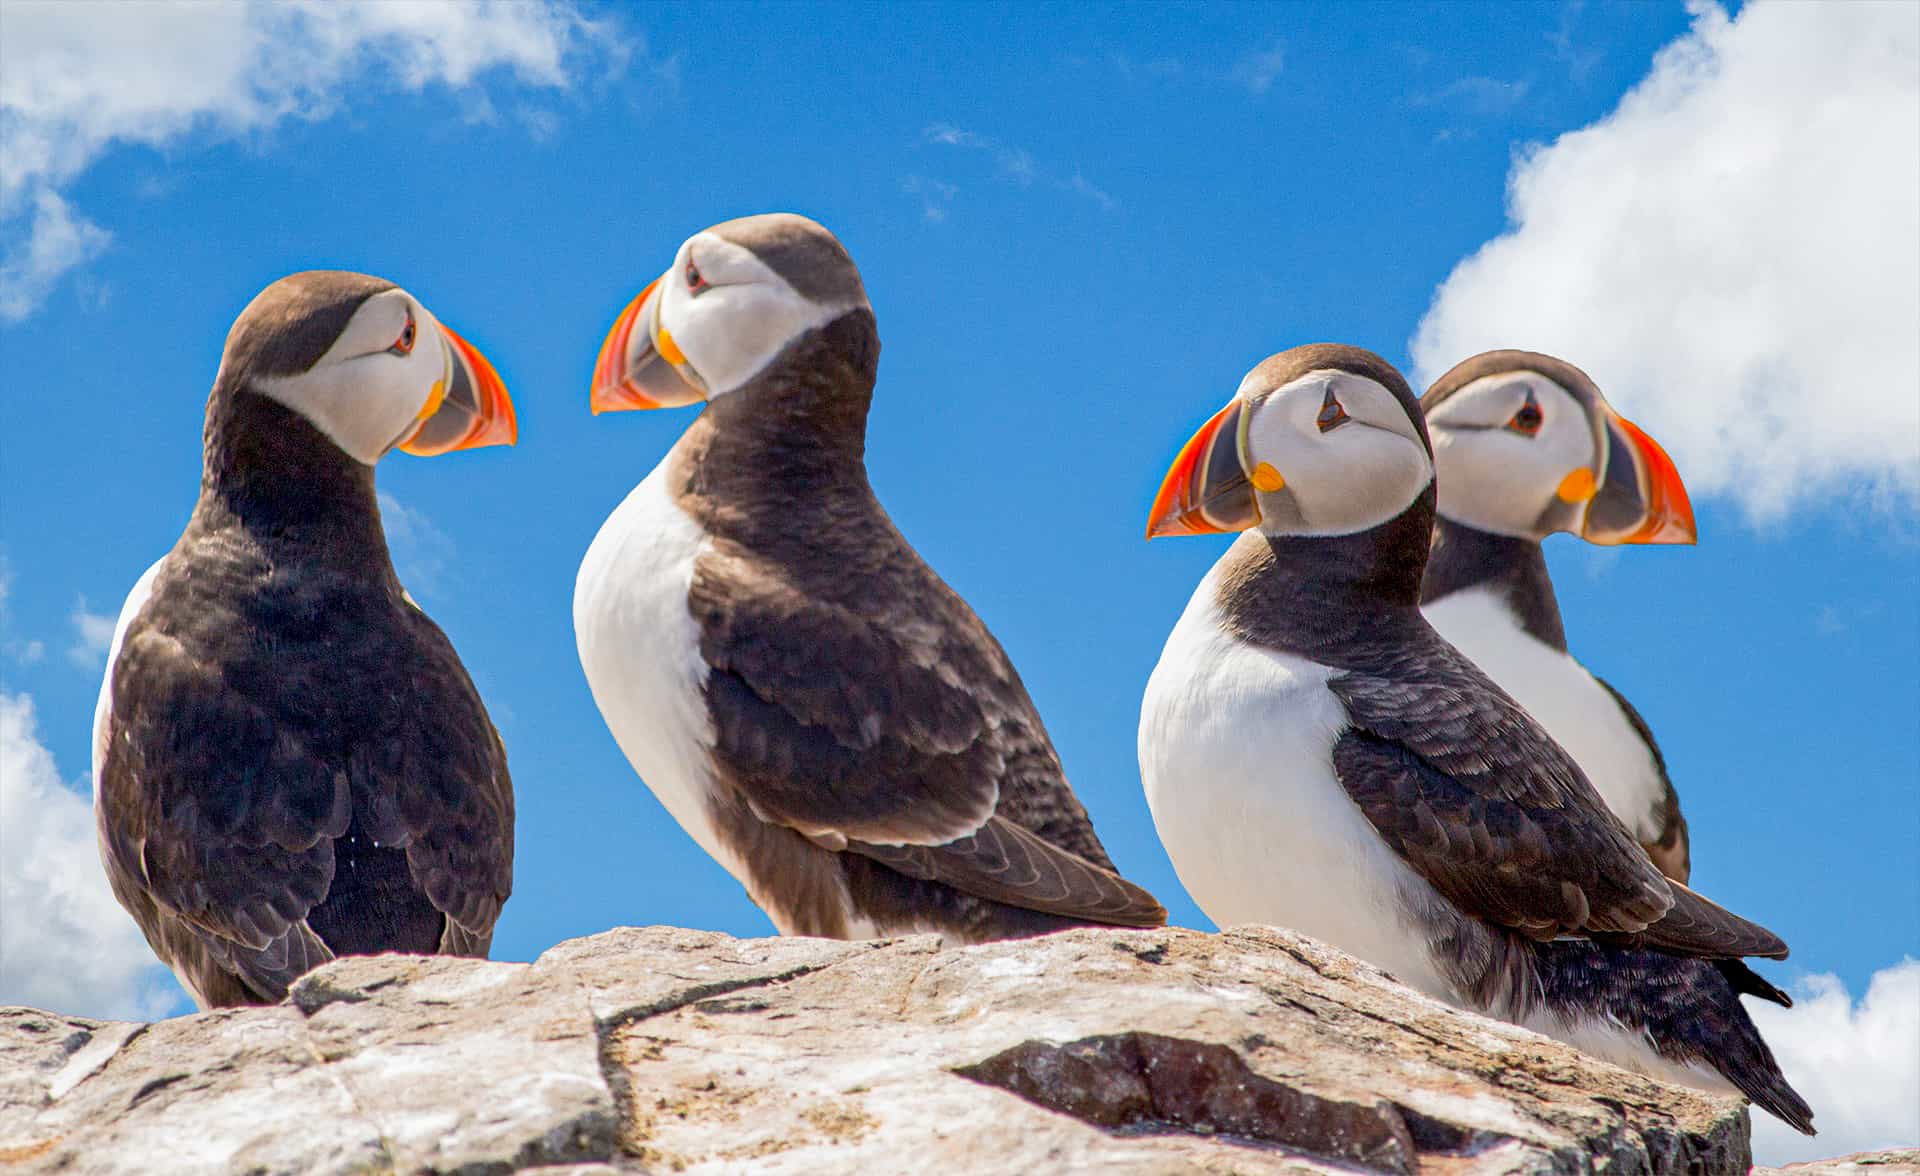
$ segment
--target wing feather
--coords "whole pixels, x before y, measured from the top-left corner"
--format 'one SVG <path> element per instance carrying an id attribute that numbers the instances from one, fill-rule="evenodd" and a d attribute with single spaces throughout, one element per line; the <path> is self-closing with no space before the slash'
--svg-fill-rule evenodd
<path id="1" fill-rule="evenodd" d="M 488 936 L 511 883 L 512 802 L 503 749 L 462 667 L 432 622 L 366 586 L 327 576 L 299 576 L 215 559 L 199 561 L 191 577 L 160 574 L 139 614 L 127 624 L 104 685 L 97 797 L 102 848 L 118 892 L 138 891 L 130 909 L 189 928 L 205 952 L 261 999 L 278 1000 L 291 980 L 335 951 L 307 920 L 318 911 L 336 929 L 361 918 L 371 928 L 401 925 L 387 911 L 364 915 L 335 906 L 337 849 L 355 822 L 376 844 L 404 850 L 413 885 L 472 941 Z M 157 947 L 178 938 L 146 928 Z M 431 952 L 434 943 L 382 945 Z"/>
<path id="2" fill-rule="evenodd" d="M 1039 716 L 1005 653 L 972 611 L 901 542 L 866 547 L 865 557 L 894 559 L 889 573 L 836 581 L 835 595 L 794 584 L 777 566 L 721 541 L 701 556 L 688 598 L 710 673 L 704 691 L 714 730 L 713 760 L 720 775 L 762 820 L 795 829 L 827 848 L 838 844 L 915 878 L 938 881 L 984 899 L 1094 921 L 1150 925 L 1164 922 L 1165 912 L 1148 894 L 1119 878 L 1069 786 Z"/>
<path id="3" fill-rule="evenodd" d="M 1395 650 L 1389 672 L 1353 670 L 1335 675 L 1328 684 L 1344 705 L 1352 725 L 1336 741 L 1333 764 L 1345 789 L 1387 842 L 1447 899 L 1469 913 L 1540 940 L 1572 935 L 1617 938 L 1678 954 L 1717 957 L 1786 954 L 1779 937 L 1663 877 L 1567 754 L 1507 694 L 1429 629 L 1430 641 Z"/>

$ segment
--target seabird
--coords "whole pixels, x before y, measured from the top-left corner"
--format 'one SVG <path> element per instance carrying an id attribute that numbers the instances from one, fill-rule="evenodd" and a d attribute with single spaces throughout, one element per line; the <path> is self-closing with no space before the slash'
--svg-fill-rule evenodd
<path id="1" fill-rule="evenodd" d="M 1158 832 L 1186 888 L 1215 922 L 1289 925 L 1367 959 L 1433 996 L 1539 1029 L 1623 1066 L 1712 1089 L 1735 1088 L 1800 1130 L 1811 1130 L 1811 1112 L 1785 1081 L 1738 995 L 1779 995 L 1738 961 L 1741 956 L 1785 957 L 1780 938 L 1661 875 L 1568 756 L 1517 704 L 1423 620 L 1418 603 L 1436 507 L 1432 455 L 1418 403 L 1397 371 L 1369 351 L 1324 343 L 1283 352 L 1258 365 L 1180 453 L 1152 508 L 1148 536 L 1245 531 L 1202 582 L 1168 640 L 1145 694 L 1138 742 L 1143 781 Z"/>
<path id="2" fill-rule="evenodd" d="M 573 611 L 579 655 L 598 708 L 635 770 L 689 835 L 739 881 L 782 933 L 856 939 L 925 930 L 967 942 L 1033 935 L 1080 924 L 1162 925 L 1166 912 L 1147 892 L 1120 878 L 1068 783 L 1042 721 L 1005 652 L 966 603 L 923 562 L 874 497 L 863 458 L 880 345 L 873 313 L 853 259 L 827 229 L 799 215 L 771 214 L 731 220 L 695 234 L 615 322 L 599 355 L 590 402 L 595 412 L 708 403 L 676 445 L 603 524 L 579 570 Z"/>
<path id="3" fill-rule="evenodd" d="M 1683 883 L 1691 876 L 1687 826 L 1658 745 L 1644 719 L 1624 696 L 1572 657 L 1540 544 L 1548 535 L 1564 530 L 1597 544 L 1692 544 L 1697 533 L 1687 492 L 1671 460 L 1655 441 L 1613 409 L 1587 374 L 1562 359 L 1508 349 L 1473 356 L 1443 375 L 1421 398 L 1435 452 L 1439 512 L 1421 598 L 1428 622 L 1519 702 L 1580 766 L 1607 804 L 1667 876 Z"/>
<path id="4" fill-rule="evenodd" d="M 257 295 L 234 323 L 207 403 L 200 495 L 182 537 L 134 586 L 116 624 L 94 722 L 95 809 L 101 856 L 114 894 L 201 1007 L 278 1002 L 298 975 L 335 956 L 390 951 L 484 956 L 511 883 L 514 805 L 504 749 L 468 674 L 442 631 L 411 601 L 396 578 L 376 505 L 374 463 L 394 448 L 425 456 L 515 440 L 514 412 L 500 379 L 482 355 L 394 283 L 350 272 L 311 271 L 282 278 Z"/>

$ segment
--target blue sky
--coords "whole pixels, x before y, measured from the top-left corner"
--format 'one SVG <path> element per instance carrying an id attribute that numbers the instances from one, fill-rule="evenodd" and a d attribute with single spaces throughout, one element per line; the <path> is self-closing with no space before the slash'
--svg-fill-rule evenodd
<path id="1" fill-rule="evenodd" d="M 1225 541 L 1141 541 L 1145 510 L 1174 450 L 1261 357 L 1304 341 L 1356 342 L 1426 377 L 1483 345 L 1535 346 L 1589 367 L 1619 406 L 1669 445 L 1696 494 L 1698 549 L 1599 551 L 1560 537 L 1548 549 L 1573 648 L 1635 701 L 1659 733 L 1692 826 L 1696 888 L 1782 932 L 1795 951 L 1776 978 L 1832 972 L 1852 993 L 1920 947 L 1920 751 L 1920 444 L 1908 291 L 1916 288 L 1912 143 L 1891 162 L 1892 204 L 1862 213 L 1831 190 L 1763 182 L 1797 142 L 1737 88 L 1757 71 L 1789 93 L 1799 79 L 1766 73 L 1779 44 L 1810 43 L 1805 83 L 1832 97 L 1821 34 L 1675 5 L 712 7 L 466 9 L 421 32 L 343 25 L 361 39 L 289 82 L 234 45 L 235 76 L 194 106 L 140 91 L 140 71 L 190 70 L 129 31 L 126 46 L 42 12 L 33 31 L 109 80 L 84 102 L 11 81 L 6 118 L 62 149 L 14 176 L 5 213 L 0 539 L 6 570 L 0 679 L 68 785 L 84 790 L 103 617 L 178 534 L 195 500 L 203 403 L 229 322 L 262 285 L 299 268 L 357 268 L 399 281 L 491 357 L 517 401 L 521 445 L 425 461 L 395 456 L 379 472 L 402 578 L 455 641 L 506 739 L 519 802 L 517 881 L 494 944 L 510 960 L 615 924 L 674 923 L 757 936 L 770 926 L 637 781 L 595 712 L 574 653 L 569 608 L 577 563 L 602 519 L 685 429 L 691 410 L 591 418 L 587 382 L 606 324 L 694 230 L 752 211 L 799 210 L 832 227 L 861 266 L 885 343 L 869 443 L 873 482 L 903 531 L 988 622 L 1022 673 L 1112 856 L 1187 925 L 1205 926 L 1157 845 L 1133 760 L 1139 695 L 1170 625 Z M 1891 96 L 1868 89 L 1821 134 L 1898 143 L 1920 93 L 1898 28 Z M 1726 197 L 1699 158 L 1748 149 L 1757 180 Z M 1601 265 L 1663 235 L 1642 274 L 1610 286 Z M 1747 272 L 1743 244 L 1827 241 L 1811 261 L 1774 247 Z M 1849 348 L 1805 325 L 1816 311 L 1879 344 Z M 1454 269 L 1497 237 L 1508 242 L 1448 288 Z M 1603 203 L 1624 176 L 1656 195 Z"/>

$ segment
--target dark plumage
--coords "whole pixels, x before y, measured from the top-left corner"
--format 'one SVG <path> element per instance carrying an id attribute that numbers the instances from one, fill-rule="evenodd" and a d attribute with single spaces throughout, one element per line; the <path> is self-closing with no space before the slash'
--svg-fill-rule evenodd
<path id="1" fill-rule="evenodd" d="M 391 565 L 375 501 L 373 469 L 346 455 L 301 414 L 252 390 L 254 378 L 302 373 L 326 350 L 361 301 L 391 285 L 355 275 L 313 274 L 281 283 L 236 324 L 208 405 L 202 491 L 184 534 L 152 573 L 145 603 L 134 602 L 108 673 L 97 740 L 98 816 L 102 855 L 112 888 L 159 954 L 207 1006 L 278 1001 L 297 975 L 334 955 L 388 951 L 484 955 L 511 884 L 513 802 L 504 749 L 462 664 L 442 632 L 404 594 Z"/>
<path id="2" fill-rule="evenodd" d="M 1498 534 L 1455 518 L 1437 514 L 1422 590 L 1422 603 L 1429 606 L 1469 590 L 1491 591 L 1510 614 L 1520 632 L 1561 655 L 1569 652 L 1563 623 L 1539 536 Z M 1621 817 L 1639 834 L 1641 846 L 1666 876 L 1684 884 L 1690 877 L 1690 844 L 1687 826 L 1663 756 L 1648 724 L 1623 695 L 1608 683 L 1572 664 L 1567 673 L 1587 673 L 1614 702 L 1631 734 L 1621 733 L 1620 739 L 1638 738 L 1650 763 L 1652 797 L 1637 800 Z M 1432 414 L 1453 395 L 1485 378 L 1530 372 L 1545 376 L 1566 392 L 1579 409 L 1597 422 L 1609 411 L 1598 387 L 1582 369 L 1553 356 L 1532 352 L 1500 349 L 1473 356 L 1442 375 L 1419 400 L 1424 414 Z M 1595 511 L 1621 513 L 1639 493 L 1621 480 L 1628 464 L 1609 460 Z M 1545 508 L 1544 517 L 1558 518 L 1568 504 L 1555 502 Z M 1475 633 L 1448 630 L 1451 637 L 1464 642 Z M 1602 423 L 1595 427 L 1596 437 L 1608 427 Z M 1526 694 L 1517 683 L 1509 683 L 1517 693 Z"/>
<path id="3" fill-rule="evenodd" d="M 1166 913 L 1149 895 L 1119 878 L 1068 784 L 1044 727 L 1007 655 L 969 607 L 923 561 L 893 525 L 871 490 L 864 466 L 865 424 L 880 349 L 872 313 L 862 308 L 797 341 L 759 377 L 710 406 L 675 448 L 670 467 L 677 501 L 713 540 L 696 564 L 689 600 L 710 674 L 704 695 L 717 737 L 712 756 L 718 779 L 739 798 L 722 830 L 765 876 L 764 895 L 790 895 L 797 927 L 819 935 L 848 933 L 838 902 L 800 898 L 811 889 L 834 890 L 816 871 L 837 872 L 858 913 L 886 927 L 938 926 L 970 939 L 1037 933 L 1086 921 L 1157 926 Z M 786 867 L 767 857 L 767 839 L 786 844 Z M 801 830 L 828 834 L 809 842 Z"/>
<path id="4" fill-rule="evenodd" d="M 1067 782 L 1043 723 L 1006 654 L 967 604 L 922 561 L 874 496 L 863 458 L 881 343 L 858 270 L 833 234 L 799 215 L 770 214 L 720 223 L 683 243 L 672 266 L 617 318 L 596 366 L 593 403 L 600 412 L 710 401 L 667 457 L 628 497 L 595 536 L 576 583 L 575 633 L 594 698 L 630 762 L 683 827 L 735 876 L 783 932 L 844 938 L 931 930 L 966 942 L 1029 935 L 1081 924 L 1160 925 L 1166 912 L 1149 894 L 1119 877 Z"/>
<path id="5" fill-rule="evenodd" d="M 1426 622 L 1420 594 L 1435 523 L 1435 483 L 1406 478 L 1431 451 L 1418 405 L 1401 377 L 1371 353 L 1322 345 L 1280 354 L 1254 369 L 1232 408 L 1215 417 L 1178 458 L 1150 522 L 1235 491 L 1262 469 L 1271 486 L 1250 507 L 1234 502 L 1230 519 L 1247 530 L 1217 565 L 1170 639 L 1142 710 L 1142 773 L 1175 862 L 1235 917 L 1280 920 L 1391 956 L 1430 989 L 1494 1014 L 1567 1035 L 1633 1064 L 1708 1068 L 1800 1130 L 1811 1131 L 1811 1112 L 1785 1081 L 1738 998 L 1743 993 L 1788 1003 L 1738 957 L 1787 955 L 1780 938 L 1663 876 L 1570 757 L 1525 710 Z M 1364 441 L 1399 429 L 1379 392 L 1329 379 L 1288 391 L 1296 380 L 1329 370 L 1364 377 L 1386 389 L 1414 429 L 1406 442 L 1348 451 L 1377 454 L 1369 465 L 1339 460 L 1345 394 Z M 1352 531 L 1318 525 L 1297 503 L 1327 504 L 1334 488 L 1361 502 L 1376 483 L 1416 487 Z M 1216 829 L 1181 806 L 1190 793 L 1232 805 L 1253 828 Z M 1255 799 L 1239 806 L 1234 784 L 1185 774 L 1185 762 L 1238 765 Z M 1292 860 L 1257 865 L 1260 837 L 1294 837 Z M 1224 460 L 1198 465 L 1187 454 L 1222 445 L 1228 424 L 1240 430 Z M 1287 827 L 1294 813 L 1320 813 L 1320 835 Z M 1374 836 L 1398 861 L 1390 868 L 1371 863 Z M 1230 871 L 1205 861 L 1217 839 Z M 1527 581 L 1526 565 L 1508 565 L 1512 583 Z M 1347 823 L 1344 803 L 1349 800 L 1366 824 Z M 1535 621 L 1557 629 L 1557 613 L 1545 611 Z M 1319 886 L 1322 902 L 1295 899 Z"/>
<path id="6" fill-rule="evenodd" d="M 1431 629 L 1417 609 L 1417 550 L 1431 526 L 1432 489 L 1404 514 L 1379 529 L 1339 538 L 1242 538 L 1222 586 L 1223 610 L 1241 637 L 1342 670 L 1329 683 L 1351 721 L 1334 746 L 1334 765 L 1344 786 L 1387 843 L 1462 911 L 1542 940 L 1565 934 L 1612 935 L 1690 955 L 1785 957 L 1785 945 L 1772 933 L 1661 877 L 1568 756 L 1489 678 Z M 1358 576 L 1329 574 L 1335 568 L 1364 570 Z"/>

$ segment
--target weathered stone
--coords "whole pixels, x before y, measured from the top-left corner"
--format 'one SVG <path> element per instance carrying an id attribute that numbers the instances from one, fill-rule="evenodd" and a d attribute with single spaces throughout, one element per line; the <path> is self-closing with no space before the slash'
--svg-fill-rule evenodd
<path id="1" fill-rule="evenodd" d="M 218 1012 L 157 1023 L 134 1035 L 124 1036 L 116 1052 L 56 1098 L 58 1069 L 45 1075 L 39 1110 L 22 1126 L 6 1108 L 0 1154 L 14 1159 L 13 1169 L 75 1173 L 344 1172 L 377 1170 L 388 1162 L 380 1134 L 327 1069 L 318 1065 L 300 1013 L 285 1006 L 268 1009 Z M 116 1026 L 95 1025 L 94 1032 L 110 1033 Z"/>
<path id="2" fill-rule="evenodd" d="M 1532 1033 L 1429 1002 L 1363 964 L 1301 937 L 1276 930 L 1082 932 L 947 951 L 931 937 L 853 944 L 801 939 L 751 940 L 670 928 L 623 929 L 557 946 L 531 965 L 399 956 L 338 960 L 300 980 L 284 1006 L 196 1015 L 143 1027 L 0 1009 L 0 1172 L 151 1173 L 547 1172 L 557 1176 L 627 1176 L 643 1172 L 1044 1171 L 1277 1173 L 1742 1172 L 1748 1164 L 1747 1117 L 1741 1105 L 1625 1073 Z"/>
<path id="3" fill-rule="evenodd" d="M 616 1106 L 599 1068 L 599 1042 L 584 989 L 570 975 L 536 975 L 528 966 L 437 957 L 362 957 L 335 961 L 298 981 L 288 999 L 306 1015 L 306 1034 L 317 1059 L 377 1127 L 396 1170 L 469 1173 L 508 1172 L 542 1164 L 604 1160 L 616 1151 Z"/>
<path id="4" fill-rule="evenodd" d="M 1920 1176 L 1920 1148 L 1899 1148 L 1860 1153 L 1844 1157 L 1787 1164 L 1780 1168 L 1758 1167 L 1753 1170 L 1753 1176 Z"/>
<path id="5" fill-rule="evenodd" d="M 1398 1109 L 1375 1100 L 1365 1104 L 1323 1098 L 1253 1073 L 1239 1055 L 1227 1046 L 1142 1032 L 1086 1038 L 1063 1045 L 1029 1041 L 955 1073 L 1011 1091 L 1044 1107 L 1108 1128 L 1132 1128 L 1139 1132 L 1188 1131 L 1203 1135 L 1224 1135 L 1308 1151 L 1395 1173 L 1410 1173 L 1418 1160 L 1415 1141 Z"/>

